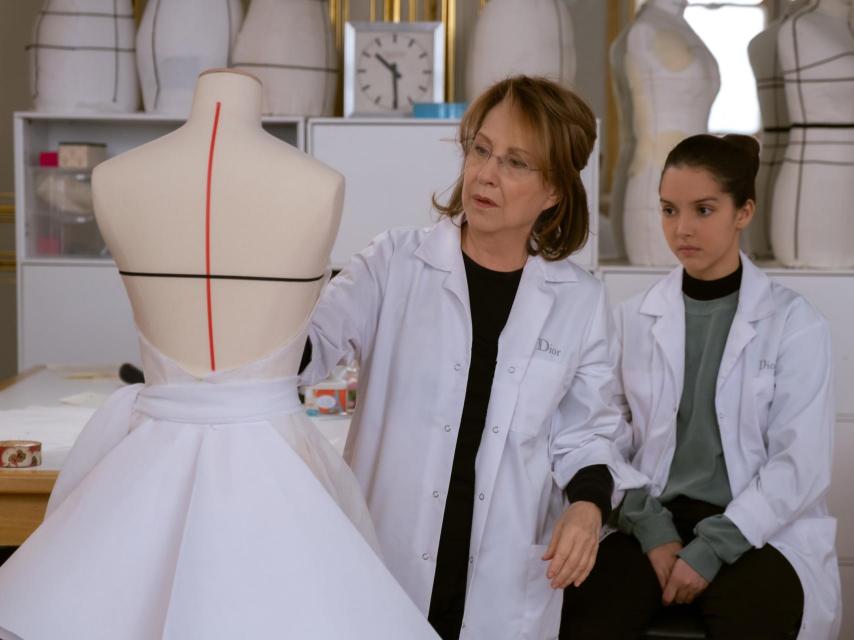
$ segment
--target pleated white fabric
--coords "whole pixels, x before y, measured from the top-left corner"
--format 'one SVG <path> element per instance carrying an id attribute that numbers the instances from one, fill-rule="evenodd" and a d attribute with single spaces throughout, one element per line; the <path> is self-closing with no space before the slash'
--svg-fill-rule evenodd
<path id="1" fill-rule="evenodd" d="M 214 373 L 199 381 L 142 338 L 143 361 L 148 384 L 122 388 L 92 417 L 69 455 L 52 494 L 44 523 L 0 569 L 0 637 L 28 640 L 87 639 L 133 640 L 206 638 L 383 639 L 436 639 L 435 633 L 377 556 L 375 535 L 359 488 L 350 470 L 301 410 L 293 377 L 281 377 L 281 363 L 293 361 L 288 352 L 305 344 L 303 334 L 269 356 L 239 369 Z"/>

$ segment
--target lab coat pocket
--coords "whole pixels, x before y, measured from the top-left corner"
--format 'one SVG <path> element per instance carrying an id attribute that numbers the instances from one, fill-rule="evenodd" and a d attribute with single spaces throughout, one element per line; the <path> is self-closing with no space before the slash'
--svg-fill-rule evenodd
<path id="1" fill-rule="evenodd" d="M 549 562 L 541 560 L 547 549 L 547 545 L 532 545 L 528 550 L 525 591 L 525 608 L 524 612 L 521 639 L 526 640 L 554 640 L 558 638 L 563 594 L 562 589 L 552 589 L 546 575 Z"/>
<path id="2" fill-rule="evenodd" d="M 566 373 L 564 363 L 548 361 L 542 358 L 533 358 L 529 364 L 521 385 L 516 411 L 510 430 L 530 436 L 534 436 L 547 433 L 551 419 L 568 386 L 564 381 Z"/>

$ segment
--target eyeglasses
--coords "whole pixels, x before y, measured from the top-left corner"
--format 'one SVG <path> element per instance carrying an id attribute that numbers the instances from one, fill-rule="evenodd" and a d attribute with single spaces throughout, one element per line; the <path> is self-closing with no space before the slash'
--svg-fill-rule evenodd
<path id="1" fill-rule="evenodd" d="M 494 153 L 491 147 L 482 140 L 475 139 L 467 145 L 465 159 L 468 164 L 473 167 L 485 166 L 492 157 L 496 159 L 499 173 L 506 177 L 513 179 L 523 179 L 541 170 L 532 166 L 526 161 L 513 153 L 502 156 Z"/>

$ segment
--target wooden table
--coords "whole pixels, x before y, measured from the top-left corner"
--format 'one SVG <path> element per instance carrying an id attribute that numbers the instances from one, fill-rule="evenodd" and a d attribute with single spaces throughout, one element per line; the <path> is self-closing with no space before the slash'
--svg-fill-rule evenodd
<path id="1" fill-rule="evenodd" d="M 12 470 L 0 469 L 0 546 L 17 546 L 36 528 L 43 518 L 47 500 L 57 476 L 58 472 L 54 470 Z M 39 367 L 24 372 L 8 380 L 0 381 L 0 391 L 19 383 L 43 368 Z"/>
<path id="2" fill-rule="evenodd" d="M 48 499 L 67 451 L 46 451 L 43 464 L 35 469 L 0 469 L 0 546 L 19 546 L 43 520 Z M 34 405 L 47 406 L 61 406 L 60 399 L 72 394 L 86 392 L 107 394 L 122 384 L 117 377 L 108 376 L 103 369 L 98 376 L 94 371 L 92 377 L 75 377 L 75 371 L 69 368 L 50 368 L 42 366 L 30 369 L 12 378 L 0 382 L 0 410 L 15 410 Z M 4 432 L 4 437 L 16 437 Z"/>
<path id="3" fill-rule="evenodd" d="M 49 496 L 66 456 L 83 426 L 97 405 L 111 393 L 123 385 L 112 372 L 118 370 L 118 366 L 105 368 L 81 368 L 43 366 L 26 371 L 11 379 L 0 382 L 0 439 L 34 439 L 43 441 L 43 464 L 35 469 L 0 469 L 0 546 L 19 546 L 39 525 L 43 519 Z M 45 411 L 74 411 L 72 424 L 56 425 L 56 429 L 42 429 L 41 433 L 48 437 L 37 437 L 9 426 L 6 418 L 30 407 L 38 407 Z M 316 416 L 313 420 L 318 429 L 340 453 L 343 449 L 349 424 L 349 416 Z M 75 398 L 87 406 L 69 408 L 68 401 Z"/>

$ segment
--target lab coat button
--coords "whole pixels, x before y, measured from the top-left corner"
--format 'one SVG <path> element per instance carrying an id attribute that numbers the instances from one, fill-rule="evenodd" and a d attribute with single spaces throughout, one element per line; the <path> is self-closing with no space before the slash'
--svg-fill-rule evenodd
<path id="1" fill-rule="evenodd" d="M 451 426 L 447 424 L 445 426 L 444 424 L 444 429 L 446 432 L 450 432 L 451 430 Z"/>
<path id="2" fill-rule="evenodd" d="M 480 493 L 478 497 L 479 499 L 479 500 L 483 501 L 485 499 L 485 495 L 484 493 Z"/>
<path id="3" fill-rule="evenodd" d="M 496 434 L 498 434 L 500 430 L 498 426 L 494 426 L 492 429 L 492 432 Z"/>
<path id="4" fill-rule="evenodd" d="M 454 369 L 457 371 L 459 371 L 462 367 L 463 366 L 459 363 L 457 363 L 454 365 Z"/>
<path id="5" fill-rule="evenodd" d="M 508 372 L 511 374 L 515 373 L 515 368 L 514 366 L 510 366 L 508 369 Z"/>
<path id="6" fill-rule="evenodd" d="M 430 559 L 430 555 L 427 553 L 425 553 L 421 556 L 423 560 L 428 560 Z"/>
<path id="7" fill-rule="evenodd" d="M 472 556 L 474 555 L 470 556 L 469 561 L 470 564 L 473 564 L 474 560 L 474 556 Z"/>
<path id="8" fill-rule="evenodd" d="M 438 491 L 434 491 L 432 495 L 433 495 L 434 498 L 438 498 L 440 494 L 439 493 Z"/>

